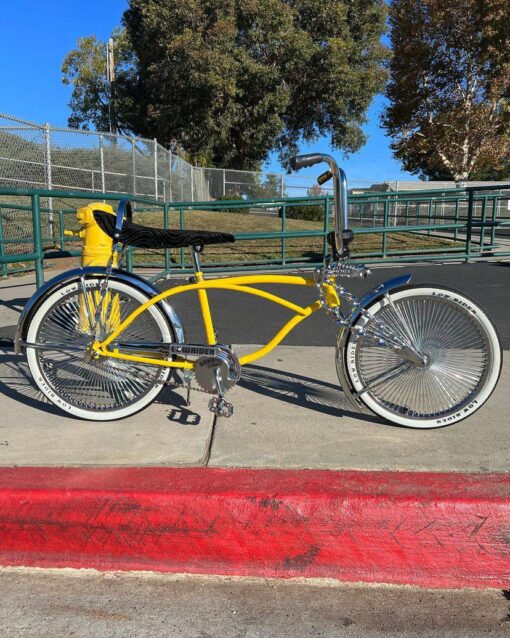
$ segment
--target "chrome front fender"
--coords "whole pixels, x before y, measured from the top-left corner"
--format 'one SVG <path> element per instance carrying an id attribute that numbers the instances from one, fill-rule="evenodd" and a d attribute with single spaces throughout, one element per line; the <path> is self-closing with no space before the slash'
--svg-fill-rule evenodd
<path id="1" fill-rule="evenodd" d="M 359 304 L 356 309 L 349 318 L 349 324 L 341 326 L 338 334 L 335 354 L 337 374 L 339 379 L 340 384 L 347 398 L 356 410 L 367 411 L 364 405 L 355 394 L 347 373 L 345 351 L 346 343 L 352 327 L 356 322 L 361 314 L 363 309 L 366 308 L 377 299 L 389 291 L 402 286 L 408 284 L 412 277 L 411 273 L 393 278 L 371 289 L 359 300 Z"/>
<path id="2" fill-rule="evenodd" d="M 24 352 L 21 342 L 25 341 L 29 323 L 31 318 L 39 306 L 50 293 L 74 280 L 78 279 L 83 276 L 90 276 L 95 275 L 104 276 L 106 269 L 102 267 L 84 267 L 71 270 L 56 276 L 35 292 L 26 304 L 20 316 L 17 326 L 15 338 L 15 353 L 20 354 Z M 139 276 L 125 271 L 113 269 L 110 278 L 133 286 L 150 298 L 160 294 L 159 290 L 146 280 Z M 176 341 L 180 343 L 185 341 L 184 331 L 181 319 L 173 307 L 164 300 L 158 304 L 174 330 Z"/>

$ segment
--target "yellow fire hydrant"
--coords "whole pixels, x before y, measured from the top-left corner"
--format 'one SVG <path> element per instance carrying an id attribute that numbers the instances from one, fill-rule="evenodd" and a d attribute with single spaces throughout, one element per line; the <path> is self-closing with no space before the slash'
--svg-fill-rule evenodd
<path id="1" fill-rule="evenodd" d="M 107 267 L 112 251 L 113 240 L 101 229 L 95 220 L 93 210 L 99 210 L 115 215 L 114 210 L 110 205 L 101 203 L 92 203 L 77 210 L 77 220 L 82 228 L 77 232 L 67 230 L 63 233 L 68 236 L 77 236 L 83 239 L 82 258 L 81 263 L 82 267 L 92 266 L 99 267 Z M 112 295 L 108 292 L 103 299 L 101 318 L 101 323 L 108 333 L 120 324 L 120 306 L 118 294 Z M 100 301 L 100 293 L 97 289 L 94 294 L 87 293 L 88 301 L 81 295 L 79 305 L 80 329 L 87 333 L 92 333 L 94 329 L 89 320 L 89 311 L 92 315 L 91 319 L 94 323 L 97 305 Z M 117 267 L 117 254 L 113 254 L 113 266 Z"/>
<path id="2" fill-rule="evenodd" d="M 93 213 L 95 209 L 115 215 L 113 208 L 110 205 L 101 203 L 92 203 L 77 210 L 76 218 L 82 228 L 77 232 L 67 230 L 63 233 L 68 236 L 78 236 L 83 239 L 82 261 L 81 264 L 83 267 L 90 266 L 99 266 L 106 267 L 111 256 L 113 240 L 105 233 L 101 229 L 95 220 Z M 116 260 L 117 256 L 115 254 L 114 259 L 114 266 L 117 265 Z"/>

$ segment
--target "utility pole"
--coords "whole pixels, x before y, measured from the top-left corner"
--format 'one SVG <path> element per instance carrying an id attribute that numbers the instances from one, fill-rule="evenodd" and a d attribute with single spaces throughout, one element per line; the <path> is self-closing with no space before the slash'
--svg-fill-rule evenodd
<path id="1" fill-rule="evenodd" d="M 108 41 L 107 50 L 107 81 L 109 85 L 110 92 L 109 107 L 109 119 L 110 133 L 115 134 L 117 133 L 117 121 L 115 105 L 115 73 L 114 50 L 114 43 L 113 38 L 110 37 Z"/>

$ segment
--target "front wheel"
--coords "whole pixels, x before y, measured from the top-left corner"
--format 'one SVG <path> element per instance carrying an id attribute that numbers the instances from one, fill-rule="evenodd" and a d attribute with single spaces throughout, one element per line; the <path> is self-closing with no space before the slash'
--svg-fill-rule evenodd
<path id="1" fill-rule="evenodd" d="M 103 421 L 125 418 L 143 409 L 156 399 L 169 379 L 171 372 L 169 368 L 103 357 L 96 360 L 87 356 L 87 348 L 93 340 L 96 305 L 100 303 L 102 279 L 91 276 L 82 283 L 77 279 L 50 293 L 34 313 L 27 331 L 27 341 L 38 347 L 27 346 L 28 365 L 38 387 L 51 402 L 69 414 L 84 419 Z M 133 312 L 149 299 L 140 290 L 111 278 L 102 304 L 101 319 L 105 338 Z M 153 305 L 138 316 L 122 334 L 124 341 L 169 343 L 176 340 L 173 329 L 157 305 Z"/>
<path id="2" fill-rule="evenodd" d="M 392 423 L 415 428 L 434 428 L 453 424 L 471 415 L 485 403 L 496 386 L 501 371 L 502 357 L 500 342 L 495 327 L 484 311 L 470 298 L 453 290 L 426 284 L 399 288 L 375 300 L 358 318 L 351 330 L 344 349 L 337 351 L 337 357 L 345 357 L 345 369 L 356 397 L 372 412 Z"/>

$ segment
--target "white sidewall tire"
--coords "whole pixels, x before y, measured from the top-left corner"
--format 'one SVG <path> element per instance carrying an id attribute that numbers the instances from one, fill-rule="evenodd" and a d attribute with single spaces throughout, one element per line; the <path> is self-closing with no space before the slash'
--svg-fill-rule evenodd
<path id="1" fill-rule="evenodd" d="M 444 418 L 413 419 L 387 409 L 377 401 L 367 392 L 360 395 L 360 400 L 374 413 L 388 421 L 402 426 L 421 429 L 428 429 L 444 427 L 460 421 L 470 416 L 484 404 L 492 393 L 498 381 L 501 372 L 502 356 L 499 338 L 493 324 L 482 309 L 470 299 L 458 292 L 449 289 L 430 286 L 416 286 L 393 291 L 389 293 L 394 302 L 408 297 L 428 295 L 446 297 L 450 301 L 457 304 L 477 317 L 485 330 L 491 350 L 492 367 L 488 374 L 483 386 L 470 404 L 454 414 Z M 363 384 L 356 368 L 358 342 L 348 338 L 345 350 L 346 370 L 354 392 L 363 390 Z M 368 307 L 369 312 L 376 315 L 379 310 L 388 303 L 385 298 L 381 298 Z M 362 316 L 355 324 L 362 326 L 369 320 Z"/>
<path id="2" fill-rule="evenodd" d="M 35 349 L 26 348 L 28 365 L 33 378 L 39 389 L 52 403 L 67 413 L 82 419 L 98 421 L 108 421 L 122 419 L 137 413 L 152 403 L 164 388 L 164 384 L 170 376 L 172 370 L 167 367 L 162 367 L 157 383 L 138 401 L 123 408 L 111 411 L 99 412 L 84 409 L 70 404 L 64 399 L 58 396 L 48 384 L 44 374 L 40 368 Z M 27 333 L 27 342 L 36 342 L 38 328 L 45 315 L 58 299 L 76 291 L 81 288 L 80 283 L 76 281 L 69 283 L 53 292 L 39 307 L 34 314 L 30 322 Z M 155 304 L 146 310 L 152 315 L 161 331 L 164 341 L 172 342 L 174 338 L 167 321 L 160 309 Z M 149 298 L 137 289 L 121 282 L 110 279 L 110 290 L 127 293 L 141 303 L 145 303 Z M 86 281 L 93 281 L 100 283 L 100 279 L 92 278 Z"/>

